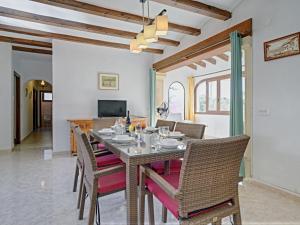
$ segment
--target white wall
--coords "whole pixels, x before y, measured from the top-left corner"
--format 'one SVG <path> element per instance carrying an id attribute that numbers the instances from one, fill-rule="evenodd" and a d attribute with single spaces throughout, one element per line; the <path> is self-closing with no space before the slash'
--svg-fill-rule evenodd
<path id="1" fill-rule="evenodd" d="M 131 54 L 126 50 L 122 50 L 68 42 L 54 40 L 53 45 L 53 142 L 54 151 L 69 151 L 69 125 L 66 119 L 79 118 L 93 118 L 97 117 L 97 99 L 116 99 L 127 100 L 128 108 L 132 114 L 139 115 L 148 115 L 149 107 L 149 78 L 148 80 L 149 69 L 152 64 L 152 56 L 146 53 L 137 55 Z M 98 72 L 115 73 L 119 74 L 119 91 L 102 91 L 98 90 Z"/>
<path id="2" fill-rule="evenodd" d="M 287 1 L 277 0 L 244 0 L 233 12 L 232 19 L 224 22 L 212 20 L 202 27 L 203 33 L 197 40 L 189 37 L 182 41 L 184 44 L 182 47 L 188 46 L 249 18 L 253 18 L 253 133 L 252 137 L 253 143 L 253 176 L 257 179 L 269 184 L 290 190 L 300 194 L 300 181 L 299 177 L 300 165 L 300 155 L 299 132 L 300 122 L 299 118 L 300 108 L 300 103 L 299 99 L 300 93 L 299 85 L 300 81 L 299 71 L 300 59 L 300 55 L 280 59 L 268 62 L 264 62 L 263 53 L 263 42 L 300 31 L 300 16 L 299 12 L 300 4 L 300 0 L 291 0 Z M 269 110 L 270 114 L 266 116 L 261 116 L 258 112 L 265 109 Z M 172 50 L 167 53 L 171 54 Z"/>
<path id="3" fill-rule="evenodd" d="M 52 84 L 52 56 L 46 55 L 13 51 L 13 70 L 17 72 L 20 76 L 21 100 L 21 141 L 25 138 L 32 132 L 33 128 L 32 114 L 33 112 L 33 105 L 32 96 L 30 99 L 30 92 L 32 92 L 33 87 L 34 83 L 30 81 L 37 80 L 44 80 Z M 29 95 L 25 96 L 25 90 L 26 86 L 28 89 L 28 94 Z"/>
<path id="4" fill-rule="evenodd" d="M 0 86 L 0 150 L 8 150 L 12 149 L 13 145 L 13 117 L 14 113 L 13 88 L 14 82 L 12 71 L 12 55 L 11 44 L 4 43 L 0 43 L 0 75 L 1 79 Z"/>

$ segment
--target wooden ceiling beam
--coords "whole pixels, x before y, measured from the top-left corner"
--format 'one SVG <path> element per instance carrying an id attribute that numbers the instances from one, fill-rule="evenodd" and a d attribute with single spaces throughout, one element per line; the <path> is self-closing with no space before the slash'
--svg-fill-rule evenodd
<path id="1" fill-rule="evenodd" d="M 26 52 L 34 53 L 43 54 L 52 55 L 52 50 L 41 49 L 35 48 L 31 48 L 19 46 L 12 46 L 12 50 Z"/>
<path id="2" fill-rule="evenodd" d="M 143 17 L 139 15 L 111 9 L 78 1 L 72 0 L 30 0 L 32 1 L 50 5 L 64 8 L 73 10 L 90 14 L 108 18 L 138 24 L 142 25 L 144 23 L 143 21 Z M 198 36 L 201 32 L 201 30 L 197 28 L 182 25 L 170 22 L 169 23 L 169 30 L 172 31 L 191 35 Z"/>
<path id="3" fill-rule="evenodd" d="M 210 37 L 191 46 L 172 55 L 153 64 L 153 68 L 160 72 L 167 72 L 174 69 L 196 62 L 203 59 L 200 55 L 222 48 L 230 43 L 230 32 L 237 31 L 243 37 L 247 36 L 252 35 L 252 19 L 249 19 L 240 23 Z M 215 55 L 223 53 L 216 51 L 217 52 Z M 223 52 L 227 50 L 225 50 L 225 48 Z M 208 58 L 210 57 L 205 57 Z"/>
<path id="4" fill-rule="evenodd" d="M 208 59 L 204 59 L 211 64 L 216 65 L 216 59 L 212 58 L 206 58 Z"/>
<path id="5" fill-rule="evenodd" d="M 0 6 L 0 16 L 23 20 L 33 22 L 49 25 L 67 28 L 77 30 L 96 33 L 106 35 L 119 37 L 129 39 L 135 38 L 138 33 L 121 30 L 115 29 L 99 26 L 78 22 L 57 18 L 46 16 L 30 13 L 18 10 L 8 8 Z M 159 38 L 157 43 L 159 44 L 173 46 L 177 46 L 181 43 L 174 40 L 163 38 Z"/>
<path id="6" fill-rule="evenodd" d="M 217 57 L 224 61 L 228 62 L 229 60 L 229 56 L 224 53 L 216 56 Z"/>
<path id="7" fill-rule="evenodd" d="M 43 31 L 32 29 L 1 24 L 0 25 L 0 30 L 10 32 L 17 33 L 34 36 L 47 38 L 56 39 L 67 41 L 82 43 L 95 45 L 109 47 L 114 48 L 125 49 L 129 50 L 130 46 L 126 44 L 105 41 L 93 39 L 86 38 L 77 36 L 73 36 L 64 34 L 54 33 Z M 163 50 L 161 49 L 152 48 L 148 48 L 143 51 L 145 52 L 157 54 L 163 54 Z"/>
<path id="8" fill-rule="evenodd" d="M 206 63 L 203 61 L 199 61 L 197 62 L 196 63 L 196 64 L 204 68 L 206 68 Z"/>
<path id="9" fill-rule="evenodd" d="M 40 41 L 32 40 L 27 39 L 19 38 L 4 36 L 0 36 L 0 42 L 6 42 L 15 44 L 19 44 L 33 46 L 48 48 L 52 48 L 52 43 Z"/>
<path id="10" fill-rule="evenodd" d="M 194 70 L 197 70 L 197 66 L 193 64 L 189 64 L 191 65 L 187 65 L 188 67 Z"/>
<path id="11" fill-rule="evenodd" d="M 213 18 L 222 20 L 226 20 L 231 18 L 231 12 L 222 9 L 206 4 L 197 1 L 191 0 L 151 0 L 162 4 L 163 4 L 178 8 L 196 13 Z"/>

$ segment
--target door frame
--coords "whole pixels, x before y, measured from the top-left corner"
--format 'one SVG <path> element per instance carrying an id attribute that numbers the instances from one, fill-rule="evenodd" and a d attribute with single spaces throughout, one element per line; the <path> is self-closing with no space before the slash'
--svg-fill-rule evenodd
<path id="1" fill-rule="evenodd" d="M 39 106 L 38 97 L 38 93 L 39 93 L 37 89 L 33 88 L 33 100 L 32 98 L 33 104 L 33 130 L 35 130 L 39 128 L 38 119 L 39 116 L 38 111 Z"/>
<path id="2" fill-rule="evenodd" d="M 20 105 L 21 97 L 21 80 L 20 75 L 16 72 L 14 70 L 14 84 L 15 88 L 14 93 L 14 100 L 15 98 L 14 105 L 15 103 L 14 110 L 15 115 L 14 122 L 15 120 L 14 137 L 14 144 L 20 144 L 21 142 L 21 115 L 20 111 L 21 103 Z"/>

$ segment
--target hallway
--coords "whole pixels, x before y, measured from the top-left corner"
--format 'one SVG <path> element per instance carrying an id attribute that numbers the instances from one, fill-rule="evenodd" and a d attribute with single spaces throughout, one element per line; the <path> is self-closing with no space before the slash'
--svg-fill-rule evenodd
<path id="1" fill-rule="evenodd" d="M 16 147 L 14 151 L 0 151 L 0 225 L 83 225 L 87 224 L 87 213 L 85 214 L 83 222 L 78 220 L 78 211 L 76 207 L 77 193 L 72 193 L 72 188 L 75 164 L 76 157 L 71 157 L 69 152 L 58 153 L 50 154 L 45 149 L 51 148 L 51 132 L 48 130 L 40 130 L 32 134 L 20 145 Z M 300 215 L 298 210 L 300 207 L 300 198 L 272 189 L 264 185 L 251 181 L 246 181 L 240 188 L 240 197 L 242 214 L 244 225 L 300 225 Z M 122 225 L 126 224 L 126 203 L 123 192 L 100 198 L 101 218 L 102 224 L 109 225 Z M 155 208 L 156 224 L 160 224 L 161 208 L 159 203 L 155 201 Z M 179 224 L 170 214 L 167 225 Z M 223 221 L 223 225 L 231 225 L 230 220 Z M 86 204 L 86 212 L 87 212 L 89 204 Z M 114 217 L 110 216 L 113 211 Z"/>

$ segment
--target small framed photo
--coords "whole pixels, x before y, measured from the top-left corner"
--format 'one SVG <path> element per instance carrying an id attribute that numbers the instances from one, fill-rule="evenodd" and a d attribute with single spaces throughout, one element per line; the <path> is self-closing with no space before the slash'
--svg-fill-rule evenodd
<path id="1" fill-rule="evenodd" d="M 276 39 L 269 41 L 264 43 L 264 55 L 265 61 L 268 61 L 276 59 L 290 56 L 300 54 L 300 33 L 297 33 L 293 34 Z"/>
<path id="2" fill-rule="evenodd" d="M 99 73 L 98 75 L 99 79 L 99 81 L 98 79 L 99 84 L 98 86 L 100 90 L 119 90 L 119 75 L 117 74 L 113 74 Z"/>

